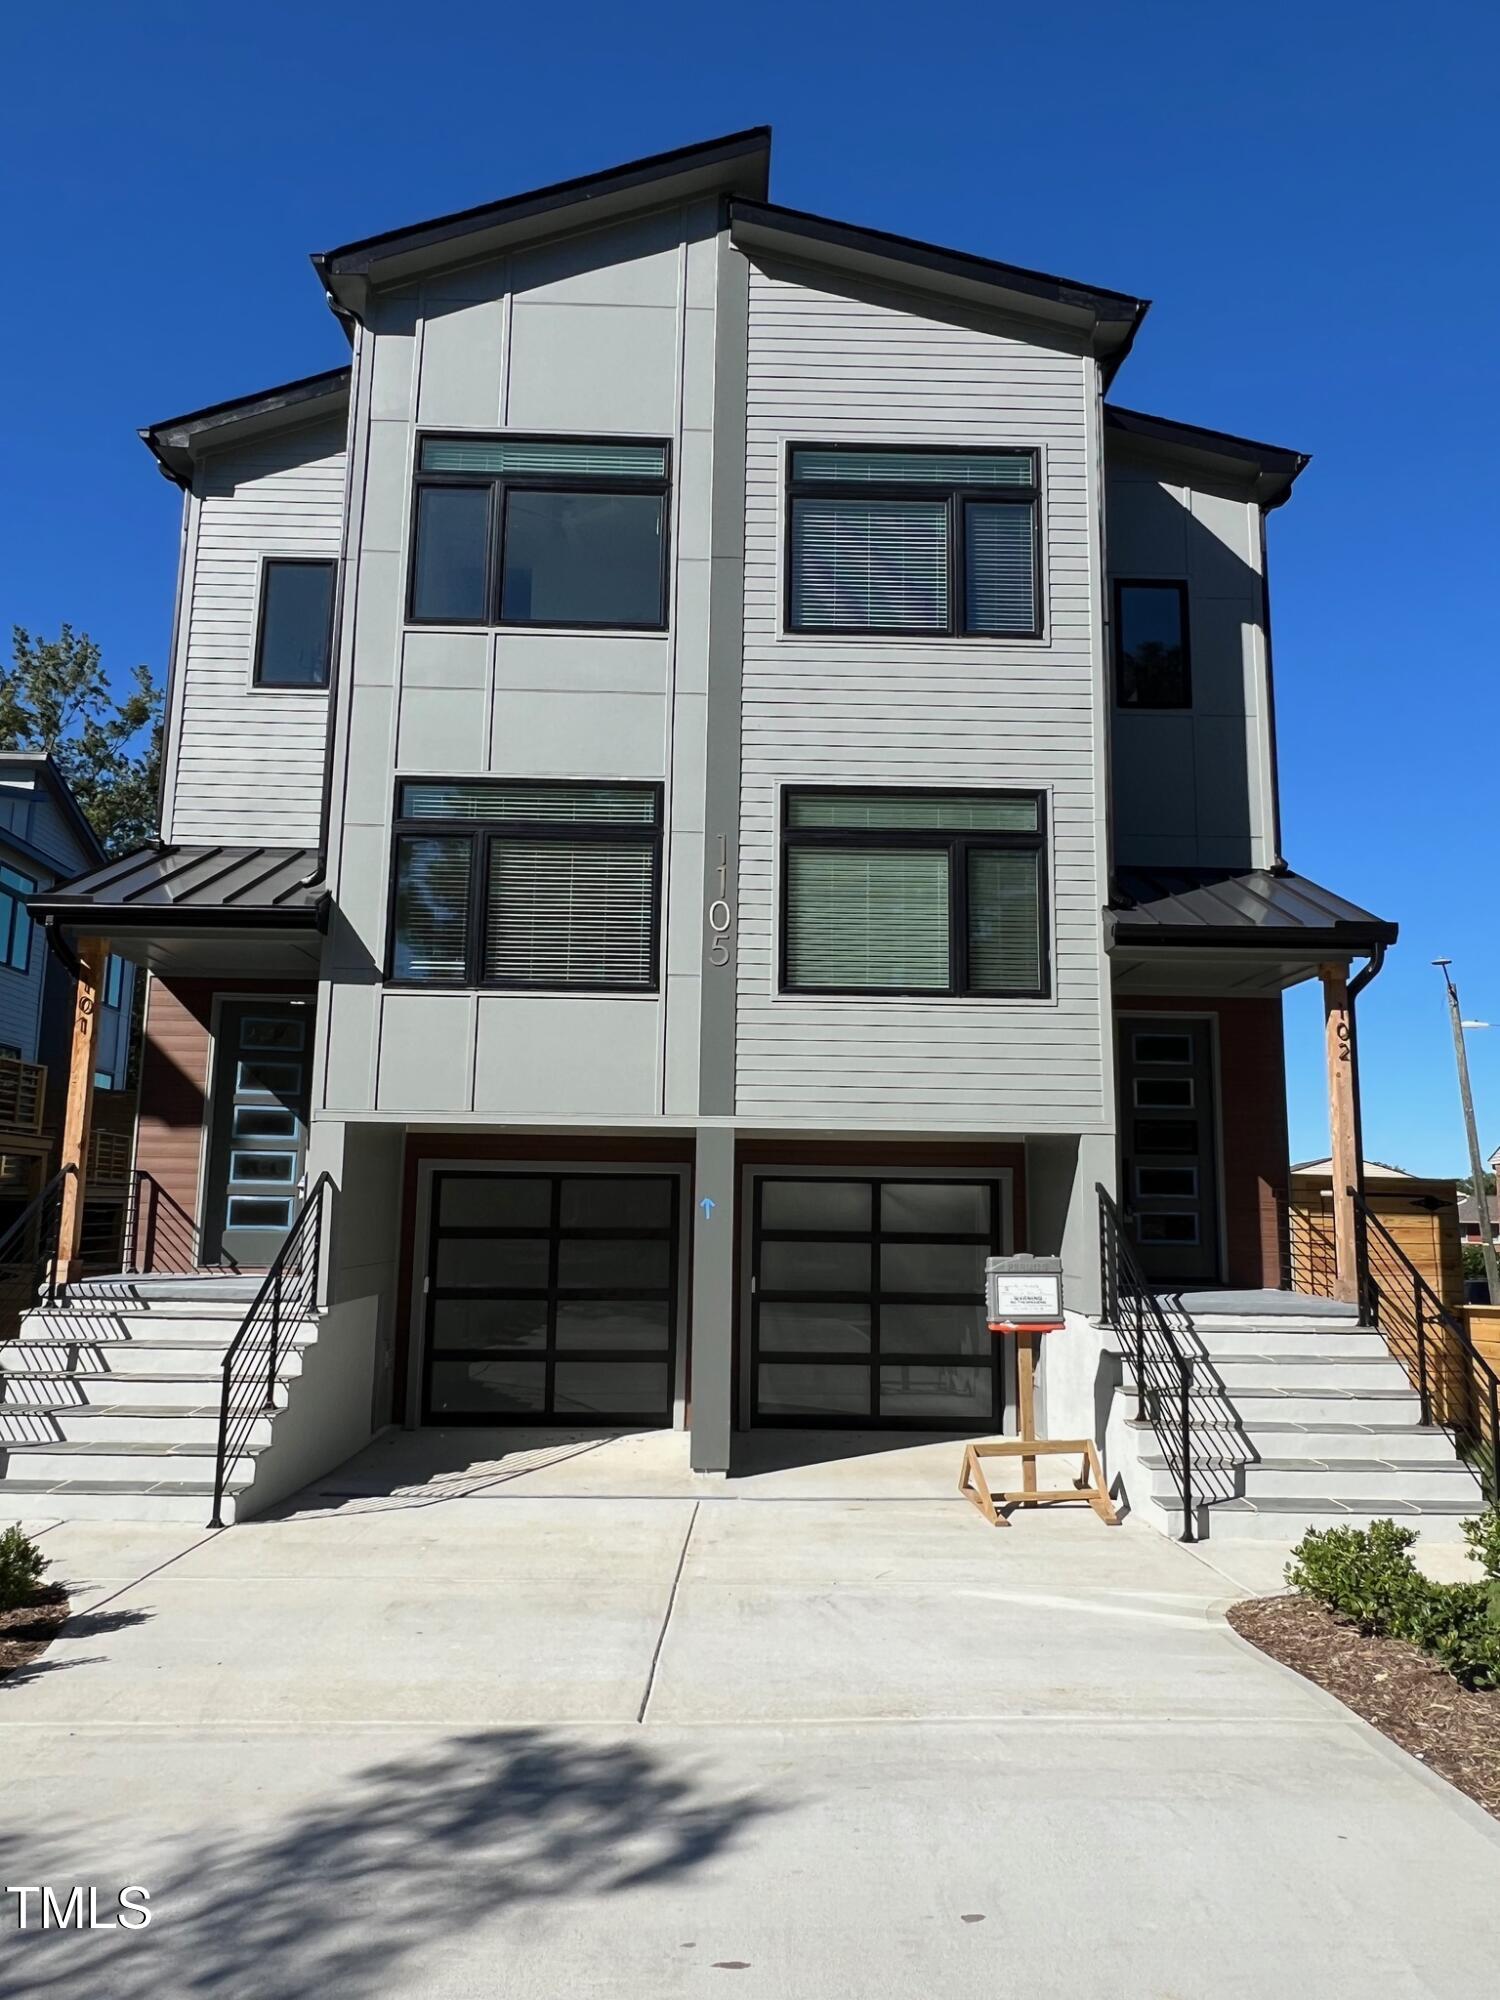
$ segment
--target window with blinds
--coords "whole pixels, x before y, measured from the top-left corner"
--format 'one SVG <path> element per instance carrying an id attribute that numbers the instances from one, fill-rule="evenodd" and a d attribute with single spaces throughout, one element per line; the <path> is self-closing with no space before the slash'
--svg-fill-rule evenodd
<path id="1" fill-rule="evenodd" d="M 427 437 L 420 440 L 408 609 L 411 622 L 659 630 L 666 624 L 667 510 L 670 470 L 666 443 L 498 436 Z"/>
<path id="2" fill-rule="evenodd" d="M 1038 637 L 1041 631 L 1038 453 L 1032 450 L 939 450 L 896 447 L 792 446 L 788 455 L 787 627 L 791 631 L 832 634 L 879 632 L 955 636 Z"/>
<path id="3" fill-rule="evenodd" d="M 402 781 L 398 798 L 390 970 L 394 982 L 520 990 L 656 991 L 658 982 L 662 788 L 654 785 L 423 781 Z"/>
<path id="4" fill-rule="evenodd" d="M 1044 801 L 1039 793 L 787 790 L 783 815 L 782 989 L 800 993 L 1044 997 L 1049 990 Z"/>

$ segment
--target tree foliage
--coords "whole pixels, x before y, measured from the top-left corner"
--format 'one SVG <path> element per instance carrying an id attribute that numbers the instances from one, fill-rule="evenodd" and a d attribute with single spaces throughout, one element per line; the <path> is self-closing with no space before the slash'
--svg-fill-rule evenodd
<path id="1" fill-rule="evenodd" d="M 65 622 L 54 639 L 35 636 L 19 626 L 13 629 L 13 659 L 9 668 L 0 667 L 0 750 L 50 752 L 107 853 L 116 856 L 142 844 L 156 835 L 163 707 L 162 696 L 147 665 L 134 666 L 123 698 L 113 692 L 103 669 L 100 646 Z"/>

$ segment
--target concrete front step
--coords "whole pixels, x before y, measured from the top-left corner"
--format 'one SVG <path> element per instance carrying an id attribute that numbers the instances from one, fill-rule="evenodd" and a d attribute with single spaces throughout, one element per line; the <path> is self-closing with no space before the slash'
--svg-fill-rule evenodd
<path id="1" fill-rule="evenodd" d="M 1332 1388 L 1366 1392 L 1373 1389 L 1410 1389 L 1404 1369 L 1381 1344 L 1380 1352 L 1357 1358 L 1264 1351 L 1258 1354 L 1214 1359 L 1198 1364 L 1203 1394 L 1219 1385 L 1232 1396 L 1239 1391 L 1274 1389 L 1284 1394 L 1319 1394 Z"/>
<path id="2" fill-rule="evenodd" d="M 200 1479 L 165 1479 L 150 1483 L 79 1478 L 60 1483 L 32 1478 L 6 1478 L 0 1485 L 0 1509 L 26 1519 L 171 1521 L 207 1526 L 211 1514 L 213 1487 L 211 1476 L 207 1482 Z M 226 1490 L 222 1506 L 222 1522 L 227 1526 L 236 1518 L 235 1492 Z"/>
<path id="3" fill-rule="evenodd" d="M 1328 1496 L 1307 1494 L 1254 1501 L 1242 1498 L 1220 1501 L 1197 1510 L 1199 1535 L 1208 1539 L 1255 1539 L 1296 1544 L 1308 1530 L 1337 1526 L 1368 1528 L 1374 1520 L 1392 1518 L 1417 1530 L 1424 1541 L 1458 1543 L 1463 1540 L 1461 1523 L 1483 1510 L 1477 1482 L 1472 1482 L 1472 1496 L 1464 1500 L 1432 1501 L 1418 1505 L 1394 1501 L 1378 1505 L 1346 1506 Z M 1164 1532 L 1174 1537 L 1181 1536 L 1183 1516 L 1180 1505 L 1162 1504 L 1160 1524 Z"/>
<path id="4" fill-rule="evenodd" d="M 161 1449 L 181 1445 L 216 1446 L 219 1422 L 218 1399 L 180 1406 L 120 1403 L 82 1404 L 70 1402 L 28 1405 L 0 1404 L 0 1449 L 7 1445 L 55 1442 L 147 1446 Z M 270 1441 L 271 1423 L 269 1415 L 255 1418 L 247 1442 L 253 1450 Z M 285 1391 L 278 1393 L 278 1408 L 285 1403 Z"/>
<path id="5" fill-rule="evenodd" d="M 217 1367 L 210 1372 L 182 1373 L 165 1371 L 135 1374 L 109 1373 L 74 1374 L 66 1370 L 0 1373 L 0 1412 L 22 1412 L 35 1406 L 50 1406 L 66 1401 L 83 1410 L 104 1407 L 142 1406 L 193 1409 L 218 1402 L 222 1392 L 222 1371 Z"/>
<path id="6" fill-rule="evenodd" d="M 211 1491 L 216 1460 L 215 1444 L 155 1445 L 123 1446 L 110 1443 L 52 1442 L 0 1445 L 0 1498 L 9 1491 L 12 1473 L 19 1480 L 57 1484 L 81 1480 L 148 1487 L 165 1479 L 207 1479 Z M 254 1474 L 254 1452 L 238 1455 L 229 1470 L 236 1484 L 247 1485 Z"/>
<path id="7" fill-rule="evenodd" d="M 162 1342 L 153 1338 L 55 1343 L 20 1339 L 0 1346 L 0 1372 L 23 1374 L 69 1374 L 82 1377 L 165 1374 L 220 1375 L 227 1344 L 219 1340 L 211 1344 L 181 1340 Z M 285 1342 L 278 1351 L 278 1374 L 287 1375 L 300 1372 L 302 1340 Z"/>
<path id="8" fill-rule="evenodd" d="M 1235 1474 L 1234 1490 L 1253 1502 L 1314 1494 L 1353 1507 L 1463 1499 L 1477 1488 L 1469 1468 L 1454 1458 L 1445 1464 L 1428 1461 L 1285 1458 L 1240 1462 L 1218 1457 L 1194 1457 L 1194 1477 L 1208 1487 L 1216 1483 L 1211 1475 L 1228 1470 Z M 1177 1493 L 1176 1478 L 1162 1454 L 1149 1452 L 1141 1461 L 1152 1473 L 1152 1498 L 1169 1502 Z"/>
<path id="9" fill-rule="evenodd" d="M 1308 1426 L 1324 1423 L 1349 1424 L 1392 1424 L 1408 1420 L 1414 1428 L 1420 1423 L 1420 1401 L 1410 1386 L 1367 1390 L 1327 1388 L 1284 1391 L 1273 1388 L 1206 1393 L 1193 1401 L 1192 1410 L 1204 1409 L 1209 1419 L 1222 1421 L 1231 1408 L 1244 1430 L 1253 1432 L 1261 1422 L 1272 1421 Z"/>
<path id="10" fill-rule="evenodd" d="M 1260 1459 L 1299 1456 L 1320 1460 L 1367 1459 L 1398 1459 L 1405 1463 L 1452 1463 L 1454 1451 L 1452 1440 L 1442 1428 L 1417 1424 L 1310 1424 L 1257 1422 L 1238 1433 L 1254 1457 Z"/>
<path id="11" fill-rule="evenodd" d="M 1355 1326 L 1288 1327 L 1278 1323 L 1274 1328 L 1247 1326 L 1213 1327 L 1195 1323 L 1192 1336 L 1211 1361 L 1261 1357 L 1270 1352 L 1299 1359 L 1389 1359 L 1389 1349 L 1380 1332 Z"/>

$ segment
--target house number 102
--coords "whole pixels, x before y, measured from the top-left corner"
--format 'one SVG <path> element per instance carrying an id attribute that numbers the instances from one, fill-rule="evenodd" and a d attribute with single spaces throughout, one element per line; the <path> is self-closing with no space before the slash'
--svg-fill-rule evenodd
<path id="1" fill-rule="evenodd" d="M 733 926 L 733 913 L 727 897 L 728 871 L 727 836 L 722 834 L 718 836 L 718 855 L 715 872 L 717 895 L 708 907 L 707 918 L 710 935 L 709 958 L 711 965 L 727 966 L 731 960 L 730 934 Z"/>

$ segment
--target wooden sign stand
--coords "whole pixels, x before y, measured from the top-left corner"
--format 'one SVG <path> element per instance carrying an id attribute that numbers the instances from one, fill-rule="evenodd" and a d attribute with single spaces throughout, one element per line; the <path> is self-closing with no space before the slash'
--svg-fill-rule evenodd
<path id="1" fill-rule="evenodd" d="M 999 1508 L 1085 1500 L 1108 1526 L 1120 1525 L 1108 1496 L 1101 1464 L 1093 1439 L 1048 1439 L 1035 1436 L 1035 1374 L 1041 1327 L 999 1325 L 991 1325 L 992 1333 L 1014 1334 L 1017 1340 L 1019 1420 L 1021 1433 L 1017 1438 L 968 1444 L 964 1453 L 958 1491 L 976 1507 L 991 1525 L 1010 1525 L 1008 1518 Z M 1036 1460 L 1041 1455 L 1077 1455 L 1082 1461 L 1080 1474 L 1070 1487 L 1044 1491 L 1037 1487 Z M 983 1472 L 983 1459 L 1021 1457 L 1023 1489 L 993 1492 Z"/>

